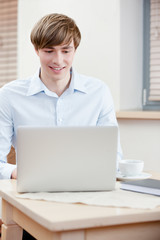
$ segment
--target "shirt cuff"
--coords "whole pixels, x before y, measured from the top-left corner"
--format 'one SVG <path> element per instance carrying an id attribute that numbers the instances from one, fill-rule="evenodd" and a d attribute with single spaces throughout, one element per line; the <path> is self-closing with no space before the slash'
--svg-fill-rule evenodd
<path id="1" fill-rule="evenodd" d="M 11 177 L 11 175 L 13 171 L 17 166 L 13 164 L 6 163 L 2 163 L 1 161 L 0 166 L 0 179 L 10 179 Z"/>

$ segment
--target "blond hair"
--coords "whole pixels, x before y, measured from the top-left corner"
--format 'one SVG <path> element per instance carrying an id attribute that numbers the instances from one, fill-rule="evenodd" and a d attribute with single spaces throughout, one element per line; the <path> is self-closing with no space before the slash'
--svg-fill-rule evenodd
<path id="1" fill-rule="evenodd" d="M 75 49 L 79 46 L 81 38 L 81 34 L 74 20 L 62 14 L 53 13 L 45 16 L 37 22 L 32 31 L 30 36 L 32 44 L 33 44 L 36 50 L 49 47 L 56 46 L 63 44 L 69 44 L 73 39 Z"/>

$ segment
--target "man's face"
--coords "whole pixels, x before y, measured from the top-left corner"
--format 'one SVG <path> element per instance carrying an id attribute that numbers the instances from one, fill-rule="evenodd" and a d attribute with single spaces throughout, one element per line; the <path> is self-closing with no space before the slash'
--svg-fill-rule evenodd
<path id="1" fill-rule="evenodd" d="M 51 81 L 68 80 L 69 77 L 70 79 L 70 71 L 74 57 L 75 53 L 75 49 L 73 41 L 69 44 L 64 44 L 56 46 L 50 48 L 46 48 L 40 49 L 36 51 L 40 59 L 41 67 L 41 80 L 47 81 Z"/>

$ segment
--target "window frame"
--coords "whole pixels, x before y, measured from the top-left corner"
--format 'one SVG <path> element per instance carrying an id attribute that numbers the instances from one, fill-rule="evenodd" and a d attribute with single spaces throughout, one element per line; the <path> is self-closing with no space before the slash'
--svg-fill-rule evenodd
<path id="1" fill-rule="evenodd" d="M 149 100 L 150 82 L 150 4 L 150 0 L 143 0 L 143 87 L 142 100 L 142 104 L 143 110 L 154 110 L 152 111 L 160 110 L 160 101 L 153 101 Z"/>

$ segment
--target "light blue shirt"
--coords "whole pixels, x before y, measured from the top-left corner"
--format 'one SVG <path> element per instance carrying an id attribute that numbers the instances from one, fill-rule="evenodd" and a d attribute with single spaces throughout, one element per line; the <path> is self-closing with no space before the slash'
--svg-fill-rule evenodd
<path id="1" fill-rule="evenodd" d="M 0 89 L 0 178 L 10 178 L 12 172 L 16 165 L 6 163 L 6 157 L 9 152 L 12 144 L 16 150 L 17 131 L 17 127 L 21 125 L 36 126 L 110 126 L 117 125 L 112 97 L 108 88 L 105 83 L 95 78 L 90 77 L 78 74 L 77 72 L 72 69 L 72 76 L 70 86 L 60 97 L 55 93 L 48 89 L 39 78 L 39 71 L 33 76 L 23 80 L 16 80 L 9 83 Z M 120 144 L 119 142 L 117 157 L 121 158 L 122 154 Z"/>

